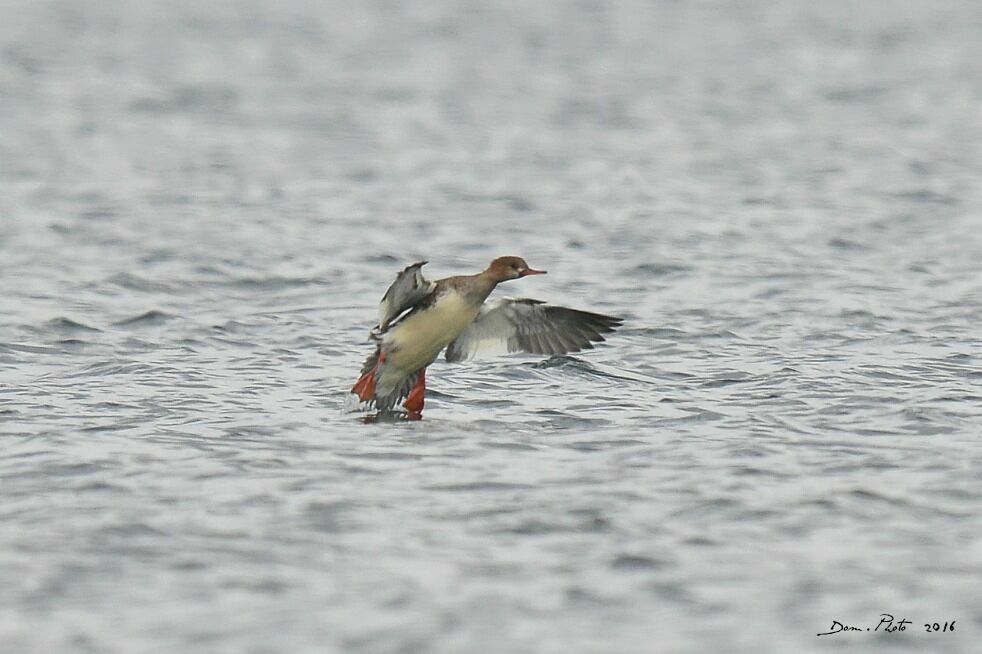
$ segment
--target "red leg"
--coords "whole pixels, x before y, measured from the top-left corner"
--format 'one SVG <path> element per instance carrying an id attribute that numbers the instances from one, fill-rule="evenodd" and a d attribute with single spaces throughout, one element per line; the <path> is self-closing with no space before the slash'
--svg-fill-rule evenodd
<path id="1" fill-rule="evenodd" d="M 374 398 L 376 389 L 377 377 L 377 373 L 380 366 L 385 360 L 385 354 L 381 353 L 375 366 L 370 370 L 361 376 L 352 388 L 350 392 L 357 395 L 362 402 L 368 401 Z"/>
<path id="2" fill-rule="evenodd" d="M 425 389 L 425 367 L 420 372 L 417 380 L 404 403 L 404 407 L 408 410 L 410 419 L 418 419 L 422 417 L 422 412 L 424 407 Z"/>
<path id="3" fill-rule="evenodd" d="M 351 390 L 351 393 L 357 395 L 362 402 L 368 401 L 374 396 L 375 390 L 375 368 L 361 376 Z"/>

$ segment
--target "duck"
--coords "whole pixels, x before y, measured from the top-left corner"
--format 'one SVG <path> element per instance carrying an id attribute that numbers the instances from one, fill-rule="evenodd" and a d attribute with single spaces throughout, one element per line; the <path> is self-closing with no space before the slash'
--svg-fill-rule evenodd
<path id="1" fill-rule="evenodd" d="M 400 401 L 408 419 L 421 419 L 425 401 L 427 369 L 444 350 L 446 362 L 457 363 L 485 354 L 522 352 L 539 355 L 555 356 L 591 349 L 624 322 L 622 318 L 549 304 L 540 300 L 524 298 L 504 298 L 488 302 L 489 297 L 500 283 L 547 273 L 530 267 L 522 257 L 502 256 L 493 260 L 487 268 L 477 274 L 453 276 L 433 281 L 425 278 L 421 270 L 427 261 L 413 263 L 399 272 L 379 303 L 378 321 L 368 336 L 376 346 L 362 366 L 361 373 L 345 402 L 345 408 L 378 409 L 379 415 L 394 413 Z"/>

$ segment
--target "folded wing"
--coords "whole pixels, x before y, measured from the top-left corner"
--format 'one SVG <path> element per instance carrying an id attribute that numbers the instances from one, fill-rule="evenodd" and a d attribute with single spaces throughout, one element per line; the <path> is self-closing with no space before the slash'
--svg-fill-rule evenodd
<path id="1" fill-rule="evenodd" d="M 624 322 L 621 318 L 550 305 L 534 299 L 503 299 L 484 306 L 475 321 L 447 347 L 446 361 L 455 362 L 472 358 L 480 354 L 523 352 L 546 355 L 564 354 L 593 348 L 592 343 L 605 341 L 602 334 L 611 332 Z"/>
<path id="2" fill-rule="evenodd" d="M 395 320 L 414 307 L 434 291 L 436 284 L 424 278 L 420 268 L 428 262 L 422 261 L 408 266 L 399 273 L 394 281 L 380 301 L 378 332 L 385 332 Z"/>

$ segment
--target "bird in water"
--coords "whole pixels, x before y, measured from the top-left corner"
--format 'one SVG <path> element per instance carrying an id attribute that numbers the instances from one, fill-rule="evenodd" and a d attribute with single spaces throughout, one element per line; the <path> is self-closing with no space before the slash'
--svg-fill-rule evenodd
<path id="1" fill-rule="evenodd" d="M 508 353 L 521 351 L 541 355 L 560 355 L 593 348 L 593 343 L 605 341 L 602 334 L 611 332 L 623 323 L 621 318 L 547 304 L 539 300 L 506 298 L 486 303 L 487 298 L 499 283 L 547 272 L 531 268 L 520 256 L 506 256 L 495 259 L 484 271 L 473 275 L 454 276 L 431 282 L 424 278 L 421 269 L 426 261 L 414 263 L 400 272 L 381 300 L 379 307 L 379 321 L 369 337 L 375 342 L 375 351 L 367 359 L 345 407 L 375 408 L 382 414 L 392 413 L 401 400 L 409 419 L 421 419 L 424 405 L 426 369 L 446 347 L 447 362 L 459 362 L 484 353 Z"/>

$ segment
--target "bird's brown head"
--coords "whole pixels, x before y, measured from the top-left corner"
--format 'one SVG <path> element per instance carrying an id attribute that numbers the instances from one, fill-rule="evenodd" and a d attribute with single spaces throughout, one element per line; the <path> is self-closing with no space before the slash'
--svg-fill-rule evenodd
<path id="1" fill-rule="evenodd" d="M 504 256 L 493 260 L 485 272 L 495 283 L 498 283 L 531 275 L 543 274 L 547 271 L 532 269 L 522 258 L 514 256 Z"/>

